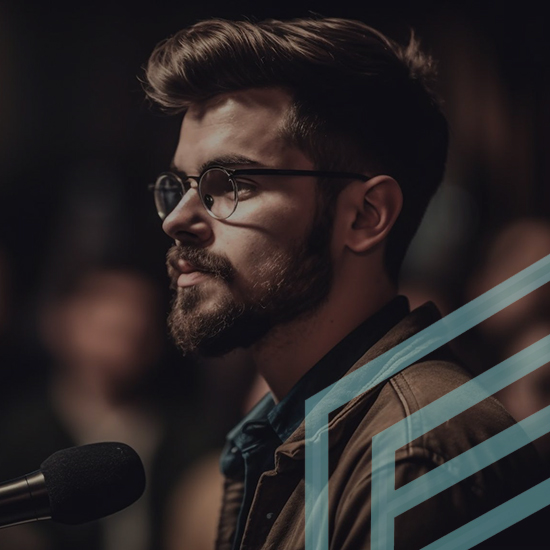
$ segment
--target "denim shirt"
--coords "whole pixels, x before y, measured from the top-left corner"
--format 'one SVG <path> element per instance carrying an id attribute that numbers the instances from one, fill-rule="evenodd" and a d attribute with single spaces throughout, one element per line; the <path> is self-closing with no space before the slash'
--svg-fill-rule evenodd
<path id="1" fill-rule="evenodd" d="M 305 401 L 341 378 L 364 353 L 410 312 L 407 297 L 398 296 L 360 325 L 343 339 L 303 376 L 279 403 L 275 404 L 271 394 L 267 394 L 233 430 L 227 435 L 225 447 L 220 460 L 221 472 L 227 477 L 239 477 L 244 480 L 244 493 L 234 541 L 232 546 L 233 550 L 237 550 L 240 546 L 246 522 L 258 481 L 263 472 L 273 469 L 275 450 L 295 431 L 305 418 Z"/>

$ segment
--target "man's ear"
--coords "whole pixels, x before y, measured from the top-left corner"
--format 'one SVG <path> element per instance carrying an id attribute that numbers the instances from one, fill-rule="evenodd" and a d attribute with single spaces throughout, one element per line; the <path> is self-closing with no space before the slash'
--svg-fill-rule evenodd
<path id="1" fill-rule="evenodd" d="M 385 239 L 393 226 L 401 210 L 403 202 L 402 192 L 399 185 L 391 176 L 380 175 L 358 185 L 349 188 L 348 204 L 351 209 L 347 227 L 345 243 L 349 249 L 357 253 L 363 253 L 373 248 Z"/>

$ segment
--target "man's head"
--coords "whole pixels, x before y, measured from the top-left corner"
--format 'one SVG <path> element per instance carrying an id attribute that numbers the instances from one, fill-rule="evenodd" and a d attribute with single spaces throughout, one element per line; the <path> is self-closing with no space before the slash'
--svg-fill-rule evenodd
<path id="1" fill-rule="evenodd" d="M 420 54 L 414 39 L 405 50 L 360 22 L 335 19 L 253 22 L 212 20 L 199 23 L 158 45 L 147 66 L 148 95 L 169 111 L 185 113 L 179 145 L 174 159 L 175 169 L 190 175 L 200 175 L 200 169 L 214 164 L 237 169 L 252 167 L 362 173 L 371 176 L 386 175 L 386 179 L 354 182 L 348 178 L 278 177 L 252 177 L 255 189 L 262 188 L 262 196 L 243 189 L 236 212 L 226 220 L 213 219 L 206 211 L 191 207 L 195 193 L 190 191 L 165 221 L 164 229 L 179 245 L 168 258 L 175 278 L 182 283 L 172 318 L 186 335 L 209 310 L 218 334 L 247 334 L 251 337 L 239 344 L 246 345 L 277 324 L 318 307 L 328 295 L 336 266 L 331 241 L 338 202 L 346 204 L 341 192 L 362 185 L 360 192 L 376 189 L 364 202 L 370 210 L 354 225 L 358 227 L 384 217 L 385 227 L 375 239 L 353 251 L 362 256 L 375 249 L 383 250 L 384 272 L 390 281 L 395 282 L 404 253 L 443 174 L 447 143 L 447 125 L 429 88 L 431 62 Z M 386 215 L 380 215 L 375 203 L 383 189 L 390 189 Z M 193 267 L 210 273 L 208 284 L 194 284 Z M 207 268 L 215 261 L 226 263 L 223 276 Z M 234 333 L 227 327 L 238 327 L 240 318 L 249 320 Z M 386 182 L 390 180 L 399 182 L 399 191 Z M 212 323 L 201 332 L 212 333 Z M 195 320 L 188 315 L 190 311 L 198 312 Z M 232 314 L 215 317 L 223 310 Z M 204 337 L 196 333 L 195 344 Z"/>

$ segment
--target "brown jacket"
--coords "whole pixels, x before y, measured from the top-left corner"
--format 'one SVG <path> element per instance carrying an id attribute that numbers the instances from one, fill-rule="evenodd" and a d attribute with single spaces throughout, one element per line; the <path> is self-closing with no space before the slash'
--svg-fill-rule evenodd
<path id="1" fill-rule="evenodd" d="M 373 436 L 469 380 L 471 376 L 455 362 L 448 348 L 444 347 L 349 402 L 332 416 L 329 425 L 329 515 L 330 549 L 335 550 L 368 550 L 370 546 L 371 487 L 371 441 Z M 542 467 L 532 446 L 527 446 L 420 504 L 395 519 L 395 548 L 410 550 L 421 548 L 531 486 L 542 479 Z M 241 545 L 241 550 L 296 550 L 305 548 L 304 476 L 305 430 L 304 423 L 275 452 L 275 469 L 262 474 L 256 490 Z M 496 399 L 489 398 L 396 451 L 396 489 L 511 425 L 514 421 Z M 427 304 L 408 315 L 367 352 L 348 372 L 354 370 L 438 320 L 439 314 L 433 305 Z M 216 549 L 231 550 L 243 492 L 242 480 L 226 479 Z"/>

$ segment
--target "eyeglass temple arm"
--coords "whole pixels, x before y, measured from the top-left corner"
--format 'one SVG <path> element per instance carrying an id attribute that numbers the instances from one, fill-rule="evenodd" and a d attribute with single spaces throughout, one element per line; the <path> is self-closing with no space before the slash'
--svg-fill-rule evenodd
<path id="1" fill-rule="evenodd" d="M 257 169 L 251 169 L 233 170 L 229 171 L 231 176 L 248 175 L 276 175 L 287 176 L 328 177 L 346 179 L 357 179 L 363 181 L 367 181 L 373 177 L 362 174 L 345 172 L 339 172 L 319 171 L 309 170 L 263 169 L 259 168 Z"/>

